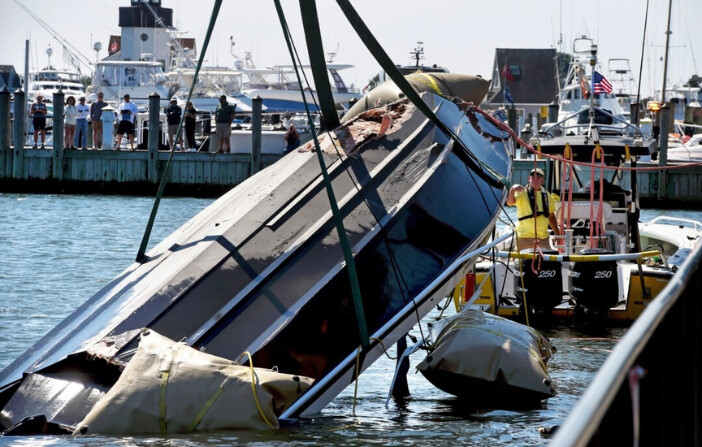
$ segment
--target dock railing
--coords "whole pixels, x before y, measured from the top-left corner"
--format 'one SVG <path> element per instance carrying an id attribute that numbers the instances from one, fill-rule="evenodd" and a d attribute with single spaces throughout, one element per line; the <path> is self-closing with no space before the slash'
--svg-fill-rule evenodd
<path id="1" fill-rule="evenodd" d="M 648 306 L 617 345 L 562 426 L 557 431 L 549 446 L 702 446 L 702 409 L 700 403 L 701 360 L 700 325 L 702 278 L 702 247 L 698 246 L 663 290 Z"/>

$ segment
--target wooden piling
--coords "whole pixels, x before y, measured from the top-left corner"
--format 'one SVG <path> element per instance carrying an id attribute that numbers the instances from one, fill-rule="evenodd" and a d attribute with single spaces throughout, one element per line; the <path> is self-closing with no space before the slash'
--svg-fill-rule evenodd
<path id="1" fill-rule="evenodd" d="M 0 179 L 6 178 L 10 178 L 12 174 L 12 160 L 11 137 L 10 100 L 10 92 L 5 85 L 0 90 Z"/>
<path id="2" fill-rule="evenodd" d="M 160 94 L 153 92 L 149 97 L 149 106 L 148 139 L 147 143 L 148 153 L 148 164 L 147 168 L 148 174 L 148 181 L 155 184 L 159 181 L 158 164 L 159 128 L 160 126 Z"/>
<path id="3" fill-rule="evenodd" d="M 660 118 L 661 130 L 659 136 L 659 147 L 658 158 L 659 166 L 667 166 L 668 132 L 664 130 L 670 128 L 671 118 L 671 109 L 668 103 L 664 103 L 659 112 Z M 657 195 L 659 201 L 665 200 L 666 196 L 667 174 L 666 168 L 659 171 L 659 176 Z"/>
<path id="4" fill-rule="evenodd" d="M 65 96 L 61 89 L 59 91 L 53 94 L 53 122 L 52 131 L 53 135 L 52 154 L 52 175 L 54 180 L 63 180 L 64 139 L 64 98 Z"/>
<path id="5" fill-rule="evenodd" d="M 24 90 L 18 89 L 14 94 L 14 110 L 13 143 L 14 147 L 13 152 L 12 177 L 15 179 L 21 179 L 23 176 L 24 168 L 23 163 L 24 159 L 25 135 L 25 119 L 27 107 Z"/>
<path id="6" fill-rule="evenodd" d="M 251 168 L 251 176 L 260 170 L 261 159 L 262 117 L 262 98 L 257 95 L 252 100 L 252 145 Z"/>

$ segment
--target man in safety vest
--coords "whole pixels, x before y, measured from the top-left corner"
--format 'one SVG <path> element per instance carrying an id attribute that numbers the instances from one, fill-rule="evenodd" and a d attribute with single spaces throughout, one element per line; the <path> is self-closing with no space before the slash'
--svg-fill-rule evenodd
<path id="1" fill-rule="evenodd" d="M 553 196 L 543 187 L 544 179 L 544 171 L 538 167 L 529 173 L 528 186 L 515 185 L 510 188 L 506 201 L 508 206 L 517 206 L 517 216 L 519 220 L 517 230 L 519 250 L 533 248 L 536 241 L 542 249 L 551 249 L 548 240 L 548 228 L 549 224 L 557 236 L 561 234 L 554 212 L 555 204 Z M 536 203 L 536 209 L 533 208 Z"/>

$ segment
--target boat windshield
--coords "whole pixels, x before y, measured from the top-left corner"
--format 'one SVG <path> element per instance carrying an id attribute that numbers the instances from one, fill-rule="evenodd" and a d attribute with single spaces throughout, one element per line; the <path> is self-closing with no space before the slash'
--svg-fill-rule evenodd
<path id="1" fill-rule="evenodd" d="M 138 86 L 164 84 L 168 79 L 159 65 L 124 65 L 116 64 L 114 65 L 99 65 L 95 73 L 97 84 L 104 86 L 116 86 L 131 87 Z"/>
<path id="2" fill-rule="evenodd" d="M 72 82 L 79 83 L 81 82 L 80 75 L 76 73 L 53 71 L 41 71 L 34 74 L 34 79 L 37 81 L 65 82 Z"/>

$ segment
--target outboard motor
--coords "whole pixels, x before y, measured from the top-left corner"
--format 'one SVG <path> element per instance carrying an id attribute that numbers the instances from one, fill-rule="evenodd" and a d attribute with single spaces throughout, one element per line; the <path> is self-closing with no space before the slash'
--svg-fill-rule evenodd
<path id="1" fill-rule="evenodd" d="M 559 262 L 541 260 L 540 268 L 535 274 L 532 270 L 532 262 L 540 262 L 524 258 L 521 262 L 521 272 L 523 276 L 524 288 L 518 271 L 514 273 L 515 280 L 514 289 L 517 300 L 520 304 L 521 313 L 525 308 L 529 310 L 529 314 L 544 317 L 548 316 L 553 308 L 562 302 L 563 288 L 561 268 L 561 263 Z M 554 250 L 542 250 L 544 254 L 559 254 Z M 521 253 L 533 253 L 533 250 L 522 250 Z"/>
<path id="2" fill-rule="evenodd" d="M 574 262 L 570 274 L 572 280 L 569 292 L 576 304 L 576 313 L 588 315 L 597 315 L 607 318 L 609 309 L 615 306 L 618 301 L 618 282 L 616 261 L 594 261 L 592 262 Z M 611 251 L 601 248 L 582 249 L 579 255 L 597 255 L 612 254 Z"/>

